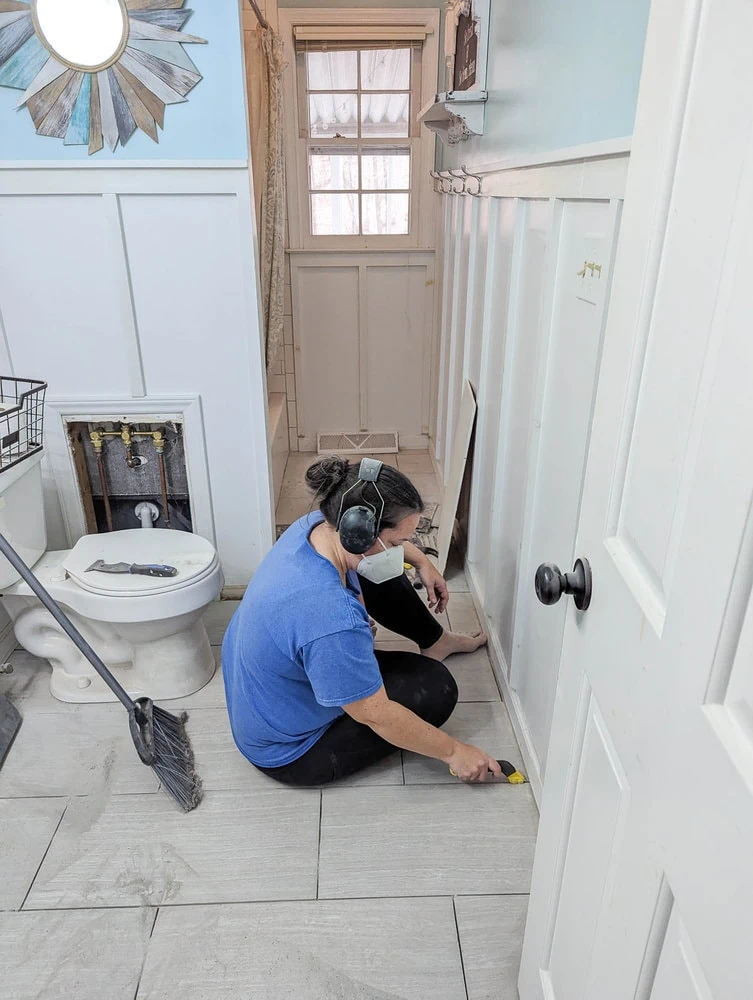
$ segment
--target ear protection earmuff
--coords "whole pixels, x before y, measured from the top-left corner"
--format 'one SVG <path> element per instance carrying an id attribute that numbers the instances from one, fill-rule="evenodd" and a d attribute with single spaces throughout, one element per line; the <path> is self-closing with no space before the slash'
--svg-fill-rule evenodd
<path id="1" fill-rule="evenodd" d="M 376 484 L 379 475 L 383 466 L 382 462 L 376 459 L 364 458 L 360 464 L 357 482 L 342 495 L 337 527 L 341 544 L 346 551 L 352 554 L 362 554 L 374 545 L 379 533 L 385 502 Z M 376 507 L 365 502 L 351 507 L 342 512 L 346 495 L 362 483 L 372 483 L 379 499 L 381 505 L 378 511 Z"/>

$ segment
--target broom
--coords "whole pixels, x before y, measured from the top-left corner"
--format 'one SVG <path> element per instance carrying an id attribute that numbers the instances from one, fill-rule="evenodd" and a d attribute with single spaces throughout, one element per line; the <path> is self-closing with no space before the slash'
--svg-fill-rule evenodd
<path id="1" fill-rule="evenodd" d="M 201 782 L 194 769 L 194 757 L 185 728 L 187 714 L 174 715 L 157 706 L 147 697 L 131 698 L 6 539 L 0 533 L 0 551 L 10 563 L 128 711 L 131 736 L 141 761 L 152 768 L 163 786 L 186 813 L 199 805 L 202 797 Z"/>

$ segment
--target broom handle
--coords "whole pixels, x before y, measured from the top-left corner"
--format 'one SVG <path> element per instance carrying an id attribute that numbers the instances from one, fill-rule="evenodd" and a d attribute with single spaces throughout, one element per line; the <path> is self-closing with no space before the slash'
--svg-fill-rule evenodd
<path id="1" fill-rule="evenodd" d="M 134 706 L 134 702 L 77 629 L 19 556 L 4 536 L 0 532 L 0 551 L 7 559 L 49 612 L 94 668 L 102 679 L 127 709 L 131 710 Z"/>

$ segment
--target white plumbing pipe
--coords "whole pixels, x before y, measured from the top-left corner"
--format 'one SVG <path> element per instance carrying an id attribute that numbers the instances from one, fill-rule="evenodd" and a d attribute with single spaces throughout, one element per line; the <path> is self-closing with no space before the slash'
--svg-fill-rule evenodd
<path id="1" fill-rule="evenodd" d="M 159 509 L 153 503 L 147 502 L 143 502 L 135 507 L 135 515 L 140 520 L 142 528 L 151 529 L 154 527 L 153 522 L 159 518 L 160 514 Z"/>

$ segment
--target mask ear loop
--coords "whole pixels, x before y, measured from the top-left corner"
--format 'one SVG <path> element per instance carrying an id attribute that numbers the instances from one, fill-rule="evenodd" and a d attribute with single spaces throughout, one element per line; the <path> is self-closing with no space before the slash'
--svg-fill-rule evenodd
<path id="1" fill-rule="evenodd" d="M 378 517 L 376 515 L 376 509 L 373 508 L 376 520 L 375 538 L 378 538 L 380 533 L 382 520 L 385 506 L 385 502 L 375 480 L 372 484 L 381 502 L 381 508 Z"/>

